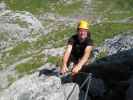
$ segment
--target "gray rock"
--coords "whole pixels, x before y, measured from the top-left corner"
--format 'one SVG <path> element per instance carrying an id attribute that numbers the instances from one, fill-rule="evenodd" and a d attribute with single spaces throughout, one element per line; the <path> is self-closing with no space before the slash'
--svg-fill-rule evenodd
<path id="1" fill-rule="evenodd" d="M 102 56 L 100 61 L 97 59 L 99 63 L 105 63 L 109 62 L 107 63 L 116 62 L 121 62 L 127 59 L 131 59 L 128 57 L 132 57 L 133 55 L 132 49 L 133 47 L 133 37 L 132 32 L 124 32 L 126 33 L 113 37 L 115 38 L 106 39 L 104 43 L 99 47 L 95 48 L 93 53 L 94 53 L 93 61 L 96 61 L 96 59 L 99 55 L 103 55 L 103 58 Z"/>
<path id="2" fill-rule="evenodd" d="M 38 72 L 35 73 L 31 75 L 28 75 L 20 79 L 15 82 L 7 89 L 2 93 L 1 92 L 0 100 L 74 100 L 78 100 L 79 90 L 78 86 L 77 85 L 73 83 L 69 83 L 64 85 L 61 84 L 61 82 L 60 78 L 56 77 L 57 76 L 53 76 L 41 75 L 39 78 L 38 73 Z M 69 95 L 71 92 L 74 93 L 68 98 L 70 99 L 67 99 Z M 72 92 L 73 88 L 75 89 L 74 92 L 73 90 Z"/>
<path id="3" fill-rule="evenodd" d="M 104 46 L 102 47 L 107 48 L 108 54 L 109 55 L 111 55 L 119 52 L 133 48 L 133 36 L 129 35 L 120 35 L 116 36 L 112 39 L 108 39 L 104 42 Z"/>
<path id="4" fill-rule="evenodd" d="M 65 50 L 64 47 L 62 47 L 58 48 L 46 49 L 43 51 L 46 56 L 63 56 L 64 50 Z"/>
<path id="5" fill-rule="evenodd" d="M 15 12 L 10 10 L 7 10 L 3 11 L 0 15 L 0 37 L 1 35 L 0 42 L 0 49 L 4 49 L 10 46 L 15 44 L 20 41 L 28 41 L 30 42 L 34 40 L 33 35 L 40 35 L 45 34 L 44 29 L 44 28 L 39 20 L 30 13 L 25 11 L 17 11 Z"/>
<path id="6" fill-rule="evenodd" d="M 8 9 L 7 8 L 7 7 L 5 3 L 4 2 L 0 2 L 0 12 L 2 12 Z"/>
<path id="7" fill-rule="evenodd" d="M 77 85 L 73 83 L 66 83 L 68 84 L 64 84 L 63 87 L 65 96 L 65 100 L 79 100 L 79 89 L 78 85 Z"/>
<path id="8" fill-rule="evenodd" d="M 113 37 L 115 38 L 106 39 L 102 45 L 102 46 L 95 48 L 94 51 L 95 56 L 102 52 L 106 52 L 107 54 L 107 56 L 118 53 L 122 51 L 129 50 L 133 48 L 133 36 L 132 34 L 131 36 L 132 32 L 129 34 L 124 34 Z"/>
<path id="9" fill-rule="evenodd" d="M 54 30 L 58 29 L 56 30 L 60 29 L 60 26 L 69 27 L 74 27 L 74 25 L 80 20 L 75 17 L 65 16 L 66 17 L 57 14 L 48 12 L 49 13 L 41 14 L 42 15 L 38 16 L 38 18 L 42 23 L 43 21 L 45 25 L 45 21 L 46 22 L 49 22 L 49 24 L 46 23 L 46 25 L 44 26 L 48 32 L 52 32 L 50 31 Z"/>
<path id="10" fill-rule="evenodd" d="M 71 4 L 79 1 L 81 0 L 74 0 L 76 1 L 70 0 L 60 0 L 58 1 L 67 5 L 67 4 Z"/>

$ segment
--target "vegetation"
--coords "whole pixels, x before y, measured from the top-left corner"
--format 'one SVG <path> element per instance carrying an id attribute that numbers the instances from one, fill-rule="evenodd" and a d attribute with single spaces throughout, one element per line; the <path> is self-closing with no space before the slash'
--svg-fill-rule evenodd
<path id="1" fill-rule="evenodd" d="M 16 55 L 24 53 L 25 51 L 29 49 L 29 47 L 31 47 L 30 43 L 28 42 L 22 42 L 17 45 L 10 51 L 10 55 L 12 56 L 12 55 L 16 56 Z"/>
<path id="2" fill-rule="evenodd" d="M 0 32 L 0 40 L 8 40 L 8 34 L 3 32 Z"/>
<path id="3" fill-rule="evenodd" d="M 102 17 L 106 18 L 111 21 L 114 20 L 119 20 L 124 18 L 131 17 L 133 16 L 133 9 L 132 4 L 133 6 L 133 1 L 131 0 L 126 0 L 128 1 L 122 0 L 93 0 L 92 3 L 92 5 L 95 5 L 94 9 L 93 7 L 93 12 L 95 12 L 95 14 L 99 16 L 104 16 Z"/>
<path id="4" fill-rule="evenodd" d="M 62 61 L 62 56 L 57 56 L 59 57 L 55 56 L 49 56 L 47 62 L 54 64 L 58 65 L 56 66 L 61 66 L 62 64 L 61 65 Z"/>
<path id="5" fill-rule="evenodd" d="M 79 8 L 83 7 L 82 6 L 82 2 L 80 1 L 78 2 L 77 2 L 67 5 L 64 3 L 65 4 L 60 4 L 54 7 L 56 8 L 53 9 L 57 9 L 53 11 L 57 13 L 63 15 L 65 15 L 63 16 L 73 14 L 78 11 L 80 13 L 81 12 Z"/>
<path id="6" fill-rule="evenodd" d="M 132 8 L 133 1 L 131 0 L 126 0 L 128 1 L 122 0 L 110 0 L 112 1 L 108 0 L 94 0 L 93 2 L 96 6 L 95 10 L 97 11 L 101 11 L 99 12 L 107 10 L 108 12 L 117 11 L 131 11 L 132 10 L 133 12 L 133 6 Z"/>
<path id="7" fill-rule="evenodd" d="M 13 47 L 13 49 L 7 51 L 2 53 L 2 57 L 1 60 L 0 65 L 5 64 L 6 64 L 6 66 L 12 65 L 15 62 L 19 61 L 20 59 L 24 59 L 24 58 L 32 56 L 31 57 L 33 56 L 31 55 L 36 55 L 42 51 L 43 51 L 43 50 L 47 45 L 51 45 L 51 47 L 56 47 L 54 48 L 64 46 L 66 42 L 66 37 L 68 37 L 72 35 L 73 33 L 74 35 L 74 28 L 68 28 L 66 29 L 61 30 L 63 31 L 58 31 L 50 33 L 46 36 L 47 35 L 42 36 L 39 38 L 38 39 L 38 40 L 31 43 L 27 42 L 21 42 L 17 44 L 17 45 Z M 27 66 L 29 65 L 24 65 Z"/>
<path id="8" fill-rule="evenodd" d="M 16 78 L 12 76 L 8 75 L 7 79 L 8 79 L 9 84 L 7 85 L 10 86 L 15 80 L 16 82 Z"/>
<path id="9" fill-rule="evenodd" d="M 97 56 L 96 59 L 99 59 L 107 56 L 108 52 L 107 54 L 107 50 L 105 50 L 101 51 Z"/>
<path id="10" fill-rule="evenodd" d="M 73 14 L 76 10 L 77 12 L 82 5 L 82 2 L 80 1 L 76 2 L 76 0 L 74 3 L 70 4 L 65 4 L 65 3 L 58 0 L 20 0 L 22 1 L 18 0 L 5 0 L 8 5 L 10 8 L 10 9 L 15 10 L 25 10 L 35 14 L 38 14 L 44 12 L 55 12 L 62 15 L 66 15 Z"/>
<path id="11" fill-rule="evenodd" d="M 59 47 L 64 46 L 65 42 L 66 42 L 66 38 L 67 38 L 74 34 L 75 33 L 74 28 L 65 28 L 67 29 L 63 29 L 62 31 L 60 30 L 61 31 L 57 31 L 50 33 L 46 36 L 41 36 L 34 44 L 33 42 L 34 47 L 38 47 L 37 48 L 46 46 L 48 44 L 52 46 L 53 47 Z"/>
<path id="12" fill-rule="evenodd" d="M 20 64 L 16 66 L 16 69 L 18 73 L 29 73 L 33 71 L 45 63 L 44 59 L 44 55 L 42 54 L 38 55 L 35 55 L 30 61 L 23 63 Z"/>
<path id="13" fill-rule="evenodd" d="M 133 28 L 133 24 L 130 24 L 126 23 L 128 24 L 114 23 L 100 23 L 102 24 L 93 25 L 95 26 L 91 27 L 92 35 L 93 40 L 95 41 L 96 45 L 98 45 L 103 42 L 106 38 L 110 38 L 116 35 L 120 34 L 120 32 L 129 31 L 127 30 L 132 30 Z"/>
<path id="14" fill-rule="evenodd" d="M 2 57 L 3 56 L 1 60 L 2 62 L 3 63 L 4 63 L 8 66 L 19 60 L 28 56 L 29 56 L 28 52 L 26 51 L 30 51 L 31 47 L 32 46 L 28 43 L 30 42 L 20 42 L 22 43 L 18 43 L 15 47 L 14 45 L 14 48 L 8 51 L 2 53 Z"/>
<path id="15" fill-rule="evenodd" d="M 126 11 L 128 12 L 115 13 L 111 13 L 111 12 L 103 16 L 106 18 L 107 18 L 108 21 L 113 21 L 116 20 L 114 21 L 118 20 L 118 21 L 130 18 L 131 17 L 132 19 L 133 15 L 133 11 Z"/>
<path id="16" fill-rule="evenodd" d="M 53 48 L 64 46 L 66 44 L 68 37 L 69 37 L 74 34 L 76 29 L 73 27 L 69 27 L 59 26 L 59 27 L 58 31 L 52 32 L 47 35 L 43 35 L 38 38 L 37 41 L 31 42 L 33 43 L 25 42 L 17 43 L 17 45 L 13 47 L 14 48 L 6 52 L 2 53 L 2 57 L 0 59 L 0 69 L 2 69 L 1 65 L 4 64 L 7 66 L 10 65 L 19 60 L 28 57 L 33 57 L 30 61 L 16 65 L 16 69 L 18 73 L 29 73 L 36 69 L 45 63 L 44 58 L 46 57 L 42 54 L 40 54 L 44 49 L 48 47 Z M 132 4 L 133 6 L 133 0 L 126 0 L 128 1 L 122 0 L 92 0 L 93 13 L 97 14 L 93 16 L 101 16 L 104 20 L 103 22 L 92 26 L 90 30 L 92 33 L 92 38 L 97 46 L 103 42 L 106 38 L 110 38 L 122 32 L 130 30 L 133 30 L 133 23 L 123 23 L 111 22 L 117 20 L 117 21 L 125 19 L 130 17 L 133 18 L 133 9 Z M 16 11 L 17 10 L 25 10 L 37 15 L 41 13 L 48 12 L 56 13 L 64 16 L 68 16 L 73 15 L 79 13 L 81 13 L 82 7 L 83 9 L 83 4 L 82 0 L 69 4 L 65 4 L 62 2 L 58 2 L 61 0 L 2 0 L 0 1 L 5 1 L 9 8 Z M 58 57 L 48 56 L 48 58 L 47 62 L 60 65 L 60 62 L 62 57 Z M 8 36 L 4 33 L 0 33 L 0 40 L 7 40 Z M 20 26 L 24 28 L 28 26 L 23 22 L 18 19 L 16 21 Z M 98 59 L 107 55 L 107 51 L 103 51 L 97 56 L 97 60 Z M 43 24 L 47 24 L 51 22 L 53 22 L 48 20 Z M 9 81 L 15 80 L 13 79 L 9 77 Z M 36 37 L 36 35 L 33 36 Z"/>
<path id="17" fill-rule="evenodd" d="M 58 31 L 50 33 L 46 36 L 42 36 L 36 41 L 32 43 L 26 42 L 19 43 L 18 45 L 17 45 L 11 50 L 5 53 L 3 53 L 3 58 L 0 60 L 2 61 L 1 64 L 4 63 L 7 65 L 10 65 L 15 62 L 18 61 L 23 58 L 27 57 L 32 56 L 35 51 L 38 50 L 40 53 L 47 45 L 51 45 L 50 47 L 54 48 L 64 46 L 66 44 L 68 37 L 69 37 L 75 33 L 75 29 L 73 28 L 69 28 L 65 29 L 61 30 L 63 31 Z M 131 30 L 133 29 L 133 24 L 129 24 L 111 23 L 100 23 L 102 24 L 98 24 L 91 27 L 92 37 L 92 38 L 97 46 L 103 42 L 106 38 L 110 38 L 120 33 L 121 32 Z M 51 57 L 48 59 L 48 63 L 49 62 L 55 63 L 57 59 L 53 58 L 55 57 Z M 31 65 L 35 63 L 26 64 L 28 63 L 20 65 L 21 66 L 33 66 Z M 35 68 L 38 67 L 38 63 L 37 65 L 35 64 L 34 68 Z M 28 68 L 31 69 L 34 67 L 32 67 Z M 7 54 L 9 55 L 11 56 L 7 56 Z M 22 70 L 24 70 L 20 68 L 22 67 L 19 68 Z M 37 56 L 37 53 L 36 54 Z"/>
<path id="18" fill-rule="evenodd" d="M 19 26 L 23 28 L 27 28 L 28 27 L 28 23 L 26 23 L 26 22 L 21 20 L 18 18 L 17 18 L 14 23 L 18 24 Z"/>

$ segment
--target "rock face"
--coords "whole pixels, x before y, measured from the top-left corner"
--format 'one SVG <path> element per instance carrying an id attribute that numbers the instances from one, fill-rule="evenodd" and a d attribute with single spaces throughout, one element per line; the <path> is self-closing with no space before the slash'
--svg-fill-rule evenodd
<path id="1" fill-rule="evenodd" d="M 47 65 L 47 67 L 43 66 L 43 69 L 40 69 L 40 70 L 46 69 L 46 70 L 42 71 L 42 74 L 39 75 L 38 71 L 31 75 L 28 75 L 16 81 L 8 88 L 5 91 L 1 93 L 1 97 L 0 97 L 0 100 L 81 100 L 79 99 L 79 88 L 77 84 L 73 83 L 65 83 L 63 84 L 60 78 L 58 77 L 58 71 L 57 70 L 53 73 L 54 70 L 52 69 L 55 68 L 55 66 L 50 68 L 50 65 Z M 105 48 L 108 49 L 108 56 L 103 59 L 103 58 L 97 61 L 100 61 L 98 64 L 102 64 L 103 60 L 104 62 L 109 63 L 113 60 L 119 62 L 119 59 L 120 59 L 121 62 L 120 63 L 122 62 L 122 64 L 126 65 L 126 63 L 123 63 L 124 61 L 128 61 L 130 59 L 130 60 L 133 60 L 130 57 L 133 57 L 132 46 L 133 46 L 133 38 L 132 35 L 126 35 L 117 36 L 112 39 L 107 39 L 103 47 Z M 132 87 L 129 88 L 128 90 L 127 95 L 129 95 L 127 97 L 130 96 L 131 97 L 130 91 L 132 91 Z M 116 51 L 117 49 L 122 48 L 121 51 Z M 99 49 L 99 48 L 102 48 L 102 47 L 100 47 L 98 48 L 99 51 L 103 49 Z M 117 58 L 116 57 L 118 57 L 119 58 L 118 60 L 116 60 Z M 127 62 L 127 64 L 130 64 L 131 62 L 129 63 Z M 129 80 L 132 82 L 132 79 Z M 114 58 L 110 58 L 110 56 Z M 112 60 L 108 60 L 108 58 Z M 132 67 L 132 65 L 130 65 L 130 67 Z M 117 44 L 120 44 L 120 45 L 117 45 Z M 124 59 L 124 57 L 127 57 Z M 107 58 L 107 60 L 104 59 Z M 110 48 L 109 50 L 108 48 Z M 52 74 L 50 74 L 52 72 Z M 126 50 L 127 50 L 127 53 Z"/>
<path id="2" fill-rule="evenodd" d="M 44 75 L 38 76 L 40 74 L 37 72 L 31 75 L 27 76 L 26 76 L 12 84 L 10 87 L 3 92 L 1 98 L 0 96 L 0 100 L 79 100 L 79 90 L 78 85 L 77 85 L 73 83 L 69 83 L 62 85 L 61 83 L 61 79 L 59 77 L 53 76 L 48 76 Z"/>
<path id="3" fill-rule="evenodd" d="M 25 11 L 16 11 L 16 12 L 9 10 L 5 10 L 5 8 L 1 8 L 0 21 L 0 36 L 1 34 L 0 43 L 0 48 L 1 50 L 14 44 L 20 41 L 29 41 L 29 42 L 33 40 L 33 35 L 34 35 L 47 34 L 45 33 L 44 33 L 42 24 L 41 24 L 39 20 L 30 13 Z M 2 2 L 1 4 L 0 6 L 2 6 Z"/>
<path id="4" fill-rule="evenodd" d="M 10 63 L 9 66 L 9 68 L 7 64 L 9 62 L 8 57 L 11 59 L 16 59 L 20 58 L 16 56 L 12 57 L 10 55 L 10 50 L 12 51 L 15 47 L 22 43 L 22 44 L 25 42 L 30 43 L 37 40 L 37 38 L 41 35 L 46 35 L 47 33 L 48 32 L 44 31 L 44 28 L 40 21 L 32 14 L 26 11 L 14 11 L 10 10 L 4 2 L 0 2 L 0 75 L 0 82 L 2 83 L 0 86 L 0 90 L 4 89 L 5 88 L 10 84 L 9 79 L 9 77 L 14 77 L 14 79 L 17 78 L 17 74 L 15 69 L 17 64 L 22 63 L 20 60 L 22 60 L 23 59 L 19 59 L 19 61 L 11 61 L 12 64 L 13 62 L 13 67 Z M 7 60 L 7 62 L 5 63 L 4 62 L 4 58 Z M 4 52 L 6 52 L 6 55 L 4 55 Z M 23 55 L 21 52 L 19 55 Z M 27 52 L 28 52 L 30 53 L 31 52 L 27 50 Z M 20 46 L 20 47 L 24 48 L 21 46 Z M 9 50 L 9 52 L 7 51 Z M 20 51 L 19 49 L 18 51 Z M 8 55 L 7 53 L 8 52 Z"/>
<path id="5" fill-rule="evenodd" d="M 104 45 L 98 48 L 97 47 L 98 54 L 96 55 L 98 55 L 102 52 L 106 52 L 106 55 L 105 55 L 99 59 L 95 60 L 95 62 L 91 65 L 93 66 L 89 66 L 88 70 L 85 71 L 90 72 L 92 72 L 96 78 L 99 78 L 103 80 L 105 84 L 108 89 L 109 90 L 104 93 L 107 94 L 103 96 L 104 100 L 132 100 L 133 98 L 133 96 L 131 95 L 133 91 L 133 70 L 133 47 L 133 38 L 132 31 L 130 35 L 122 35 L 116 36 L 112 39 L 107 39 L 104 44 Z M 97 84 L 94 84 L 94 91 L 95 89 L 95 88 L 99 82 L 97 80 Z M 102 90 L 101 88 L 100 90 Z"/>
<path id="6" fill-rule="evenodd" d="M 113 37 L 115 38 L 110 39 L 106 39 L 104 43 L 102 44 L 103 45 L 94 49 L 94 55 L 96 58 L 99 54 L 100 56 L 100 53 L 104 54 L 105 58 L 106 56 L 117 55 L 114 57 L 123 56 L 118 53 L 120 53 L 124 51 L 130 50 L 129 51 L 133 48 L 133 34 L 132 36 L 133 32 L 125 32 L 125 34 L 121 35 L 123 34 Z M 130 53 L 130 52 L 126 54 L 130 54 L 129 55 L 133 52 Z M 113 60 L 117 60 L 115 59 L 111 59 L 111 61 Z M 118 60 L 122 60 L 123 58 L 122 59 L 118 59 Z"/>
<path id="7" fill-rule="evenodd" d="M 104 45 L 103 48 L 107 48 L 108 54 L 109 55 L 111 55 L 122 51 L 132 49 L 133 47 L 133 37 L 130 35 L 125 36 L 127 35 L 118 35 L 120 36 L 116 36 L 112 39 L 108 39 L 106 40 Z M 132 33 L 133 35 L 133 32 Z"/>
<path id="8" fill-rule="evenodd" d="M 44 50 L 44 54 L 48 56 L 62 56 L 65 50 L 64 47 L 60 47 L 62 48 L 58 48 L 46 49 Z"/>
<path id="9" fill-rule="evenodd" d="M 95 20 L 93 24 L 103 23 L 102 22 L 104 18 L 100 16 L 91 15 L 93 10 L 92 5 L 92 0 L 83 0 L 83 5 L 82 13 L 76 13 L 71 16 L 62 16 L 52 12 L 42 13 L 42 15 L 38 15 L 38 19 L 30 13 L 26 11 L 15 11 L 9 10 L 4 2 L 0 3 L 0 59 L 5 57 L 6 61 L 7 60 L 5 56 L 10 56 L 8 51 L 6 55 L 6 51 L 11 50 L 18 42 L 22 42 L 27 41 L 31 43 L 39 37 L 46 34 L 51 32 L 60 30 L 66 27 L 74 27 L 77 22 L 81 19 L 90 19 Z M 48 68 L 54 67 L 54 69 L 56 65 L 52 65 L 48 63 L 45 65 L 39 68 L 39 70 L 48 69 L 46 70 L 47 74 L 43 74 L 39 76 L 39 72 L 36 72 L 31 75 L 27 75 L 20 79 L 16 78 L 18 77 L 15 69 L 17 64 L 18 65 L 25 62 L 31 61 L 32 57 L 28 57 L 23 59 L 19 59 L 15 55 L 16 60 L 12 60 L 15 61 L 11 66 L 9 63 L 9 68 L 0 71 L 0 100 L 79 100 L 79 93 L 80 93 L 78 85 L 74 83 L 68 82 L 70 83 L 63 83 L 60 77 L 55 73 L 49 74 L 54 70 Z M 113 68 L 117 68 L 117 72 L 122 72 L 122 74 L 114 73 L 110 71 L 111 73 L 106 72 L 106 70 L 102 70 L 100 71 L 108 73 L 103 75 L 106 76 L 106 75 L 120 79 L 119 76 L 122 77 L 130 73 L 131 78 L 128 81 L 130 86 L 127 91 L 127 100 L 133 100 L 132 92 L 133 90 L 133 74 L 131 73 L 133 69 L 132 58 L 133 60 L 133 32 L 129 31 L 130 35 L 123 35 L 115 36 L 114 38 L 105 40 L 104 44 L 94 50 L 94 64 L 99 64 L 100 68 L 104 65 L 101 64 L 108 64 L 113 63 Z M 47 56 L 62 56 L 64 52 L 64 47 L 54 48 L 46 49 L 42 52 Z M 129 17 L 124 19 L 111 21 L 114 23 L 133 23 L 133 17 Z M 59 0 L 59 2 L 70 5 L 74 3 L 82 0 Z M 10 79 L 12 82 L 12 75 L 14 76 L 13 78 L 18 79 L 13 83 L 8 83 Z M 7 65 L 0 60 L 0 67 L 1 69 L 1 62 L 3 67 Z M 105 56 L 97 60 L 95 59 L 100 55 Z M 97 89 L 100 90 L 102 86 L 100 84 Z M 123 72 L 129 71 L 130 69 L 129 73 L 123 74 Z M 119 67 L 124 66 L 124 70 Z M 94 81 L 94 86 L 98 83 Z M 96 88 L 93 92 L 97 92 Z M 31 51 L 25 50 L 29 53 Z M 9 76 L 9 80 L 7 79 L 8 75 Z M 109 98 L 104 100 L 110 100 Z M 41 21 L 43 24 L 42 26 Z M 127 33 L 129 32 L 124 32 Z M 104 73 L 99 73 L 102 74 Z"/>
<path id="10" fill-rule="evenodd" d="M 112 39 L 108 39 L 104 42 L 103 46 L 96 48 L 97 52 L 95 52 L 95 57 L 96 57 L 103 54 L 105 56 L 103 57 L 102 57 L 96 60 L 91 64 L 95 66 L 94 70 L 99 70 L 100 73 L 104 75 L 101 76 L 106 76 L 104 77 L 108 78 L 110 77 L 111 79 L 120 80 L 127 80 L 130 76 L 131 75 L 132 77 L 133 65 L 132 63 L 133 59 L 133 36 L 131 31 L 131 34 L 126 35 L 124 34 L 125 35 L 120 35 L 116 36 L 113 38 Z"/>
<path id="11" fill-rule="evenodd" d="M 1 2 L 0 5 L 0 12 L 7 10 L 7 7 L 5 3 L 3 2 Z"/>

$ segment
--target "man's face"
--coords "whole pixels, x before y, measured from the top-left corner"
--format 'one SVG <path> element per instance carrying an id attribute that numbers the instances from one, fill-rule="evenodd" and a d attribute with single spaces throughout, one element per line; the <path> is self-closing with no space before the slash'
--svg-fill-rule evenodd
<path id="1" fill-rule="evenodd" d="M 87 38 L 88 30 L 86 29 L 82 29 L 80 28 L 78 32 L 79 39 L 81 40 L 85 40 Z"/>

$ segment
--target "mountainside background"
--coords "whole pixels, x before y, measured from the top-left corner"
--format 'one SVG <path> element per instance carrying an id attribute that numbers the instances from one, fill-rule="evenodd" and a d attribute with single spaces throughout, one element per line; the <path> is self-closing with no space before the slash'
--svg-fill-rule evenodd
<path id="1" fill-rule="evenodd" d="M 76 32 L 77 23 L 82 19 L 88 20 L 91 24 L 90 31 L 96 47 L 101 46 L 105 40 L 109 38 L 113 38 L 114 36 L 126 34 L 132 36 L 133 36 L 133 0 L 0 0 L 0 84 L 0 93 L 6 89 L 13 83 L 17 80 L 26 75 L 31 74 L 39 69 L 43 68 L 46 66 L 55 65 L 59 66 L 64 50 L 66 43 L 68 38 Z M 97 55 L 96 59 L 107 56 L 106 50 L 104 50 L 98 55 Z"/>

